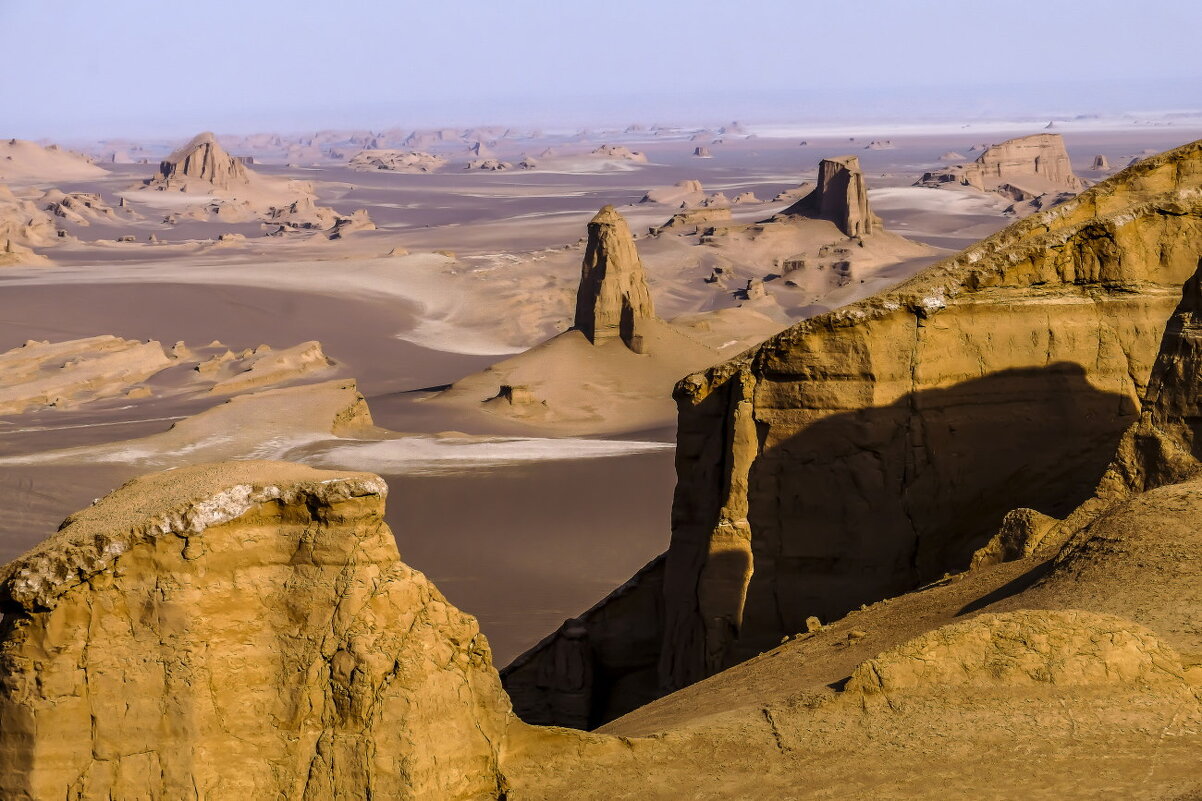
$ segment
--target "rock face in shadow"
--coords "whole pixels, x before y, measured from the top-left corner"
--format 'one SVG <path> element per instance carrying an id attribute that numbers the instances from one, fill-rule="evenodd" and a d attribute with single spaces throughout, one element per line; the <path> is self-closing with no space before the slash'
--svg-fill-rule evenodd
<path id="1" fill-rule="evenodd" d="M 574 324 L 593 344 L 619 336 L 631 351 L 643 352 L 642 323 L 655 317 L 645 271 L 626 221 L 610 204 L 600 210 L 588 224 L 588 240 L 582 267 Z"/>
<path id="2" fill-rule="evenodd" d="M 796 325 L 737 358 L 682 380 L 675 391 L 680 411 L 672 540 L 658 581 L 628 588 L 621 602 L 634 607 L 639 594 L 662 594 L 663 620 L 640 623 L 639 631 L 659 626 L 658 693 L 672 692 L 756 654 L 805 629 L 808 616 L 830 621 L 865 603 L 898 594 L 967 566 L 1013 508 L 1061 518 L 1091 496 L 1125 431 L 1138 417 L 1166 325 L 1202 254 L 1202 143 L 1193 143 L 1136 165 L 1057 207 L 1025 219 L 890 291 Z M 590 643 L 611 641 L 610 629 L 632 629 L 632 624 L 593 609 Z M 610 697 L 612 688 L 596 684 L 592 709 L 629 708 L 628 699 Z M 527 671 L 540 661 L 532 652 L 520 660 Z M 647 665 L 627 665 L 627 673 L 640 673 Z"/>
<path id="3" fill-rule="evenodd" d="M 833 221 L 846 236 L 865 236 L 881 229 L 882 223 L 869 207 L 867 191 L 858 157 L 850 155 L 834 158 L 824 159 L 820 162 L 817 188 L 808 195 L 785 211 L 785 215 L 800 215 Z"/>
<path id="4" fill-rule="evenodd" d="M 284 463 L 238 462 L 180 469 L 137 479 L 67 520 L 59 532 L 0 573 L 0 796 L 13 799 L 208 798 L 218 799 L 495 798 L 504 794 L 498 759 L 511 714 L 475 620 L 449 605 L 423 575 L 402 564 L 382 513 L 386 489 L 379 477 L 358 473 L 332 473 Z"/>
<path id="5" fill-rule="evenodd" d="M 229 189 L 246 184 L 249 180 L 248 170 L 242 162 L 227 153 L 211 132 L 205 132 L 198 135 L 185 145 L 161 161 L 156 175 L 150 181 L 150 185 L 164 190 L 179 189 L 186 191 L 190 184 L 207 184 L 220 189 Z"/>

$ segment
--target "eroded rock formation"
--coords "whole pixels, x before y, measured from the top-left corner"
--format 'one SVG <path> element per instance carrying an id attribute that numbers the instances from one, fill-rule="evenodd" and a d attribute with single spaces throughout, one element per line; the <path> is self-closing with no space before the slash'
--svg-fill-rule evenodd
<path id="1" fill-rule="evenodd" d="M 1084 189 L 1088 184 L 1074 174 L 1061 134 L 1038 134 L 1013 139 L 985 148 L 975 162 L 953 165 L 943 169 L 925 173 L 915 184 L 936 187 L 955 184 L 1001 194 L 1019 203 L 1042 199 L 1040 203 L 1026 211 L 1048 206 Z"/>
<path id="2" fill-rule="evenodd" d="M 835 223 L 843 233 L 849 236 L 863 236 L 871 234 L 882 226 L 880 219 L 873 214 L 869 207 L 866 188 L 858 157 L 854 156 L 837 157 L 820 161 L 817 187 L 809 194 L 785 211 L 784 215 L 799 215 L 829 220 Z"/>
<path id="3" fill-rule="evenodd" d="M 600 210 L 588 224 L 588 238 L 578 291 L 574 326 L 595 344 L 618 336 L 634 352 L 643 352 L 643 339 L 640 327 L 644 321 L 656 317 L 643 266 L 633 239 L 625 220 L 610 204 Z"/>
<path id="4" fill-rule="evenodd" d="M 424 576 L 400 563 L 392 534 L 381 518 L 386 488 L 378 477 L 359 473 L 332 473 L 284 463 L 238 462 L 176 470 L 137 479 L 66 521 L 59 532 L 0 573 L 0 606 L 4 613 L 0 667 L 0 796 L 16 799 L 76 798 L 85 801 L 114 798 L 467 799 L 503 797 L 500 749 L 511 715 L 476 621 L 450 606 Z"/>
<path id="5" fill-rule="evenodd" d="M 784 636 L 804 630 L 807 617 L 832 620 L 855 608 L 965 568 L 1011 510 L 1025 508 L 1058 519 L 1091 497 L 1125 429 L 1137 419 L 1167 321 L 1202 257 L 1202 142 L 1140 162 L 1052 210 L 1027 218 L 886 293 L 800 323 L 734 360 L 684 379 L 676 388 L 680 412 L 672 541 L 660 579 L 627 589 L 624 604 L 644 593 L 663 594 L 663 619 L 641 623 L 643 641 L 659 626 L 658 693 L 685 686 L 774 645 Z M 602 610 L 592 610 L 587 634 L 600 665 L 609 657 L 599 645 L 615 638 Z M 632 708 L 599 680 L 592 708 Z M 622 674 L 646 676 L 647 662 L 630 661 Z M 522 673 L 543 664 L 534 652 L 523 658 Z"/>
<path id="6" fill-rule="evenodd" d="M 161 190 L 198 191 L 204 185 L 221 189 L 229 189 L 247 184 L 249 180 L 248 170 L 241 161 L 227 153 L 211 132 L 203 132 L 160 162 L 157 172 L 148 185 Z"/>

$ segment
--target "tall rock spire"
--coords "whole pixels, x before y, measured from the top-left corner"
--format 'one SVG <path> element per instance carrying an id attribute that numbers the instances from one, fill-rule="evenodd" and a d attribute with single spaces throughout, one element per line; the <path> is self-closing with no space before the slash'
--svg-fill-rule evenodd
<path id="1" fill-rule="evenodd" d="M 635 353 L 644 353 L 642 322 L 655 317 L 645 272 L 626 221 L 611 205 L 605 205 L 588 224 L 588 239 L 578 292 L 574 326 L 595 344 L 618 336 Z"/>
<path id="2" fill-rule="evenodd" d="M 848 155 L 820 161 L 817 188 L 785 212 L 787 214 L 799 214 L 815 218 L 825 219 L 835 223 L 846 236 L 865 236 L 881 229 L 881 221 L 869 208 L 866 186 L 857 155 Z"/>

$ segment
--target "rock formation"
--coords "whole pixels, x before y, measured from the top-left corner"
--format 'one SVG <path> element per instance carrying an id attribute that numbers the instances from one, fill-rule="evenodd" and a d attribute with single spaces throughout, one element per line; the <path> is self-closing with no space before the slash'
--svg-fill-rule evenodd
<path id="1" fill-rule="evenodd" d="M 1024 508 L 1061 518 L 1091 496 L 1125 429 L 1136 419 L 1172 308 L 1202 259 L 1201 141 L 1145 160 L 1061 205 L 1021 221 L 888 292 L 798 324 L 732 361 L 684 379 L 676 388 L 680 413 L 672 542 L 666 557 L 622 597 L 627 606 L 655 608 L 645 595 L 663 596 L 662 618 L 615 624 L 603 607 L 581 616 L 598 665 L 620 665 L 612 673 L 597 669 L 591 708 L 622 711 L 748 658 L 804 627 L 805 618 L 835 619 L 850 610 L 965 568 L 1011 510 Z M 515 687 L 543 669 L 543 686 L 556 684 L 539 653 L 530 653 L 506 680 Z M 607 650 L 622 637 L 641 643 L 638 658 L 613 661 Z"/>
<path id="2" fill-rule="evenodd" d="M 360 152 L 350 159 L 348 166 L 352 169 L 363 171 L 373 171 L 377 170 L 410 173 L 428 173 L 436 171 L 448 164 L 446 159 L 426 152 L 394 150 L 373 150 Z"/>
<path id="3" fill-rule="evenodd" d="M 694 149 L 693 156 L 700 158 L 712 158 L 712 155 L 707 147 L 699 146 Z"/>
<path id="4" fill-rule="evenodd" d="M 119 798 L 468 799 L 503 797 L 499 752 L 511 715 L 476 621 L 451 607 L 423 575 L 400 563 L 392 534 L 382 517 L 386 487 L 378 477 L 359 473 L 331 473 L 283 463 L 239 462 L 175 470 L 135 480 L 65 522 L 59 532 L 0 572 L 0 606 L 4 614 L 0 667 L 0 794 L 7 798 Z"/>
<path id="5" fill-rule="evenodd" d="M 1110 165 L 1108 159 L 1105 155 L 1099 154 L 1094 157 L 1091 168 L 1092 170 L 1099 171 L 1110 170 Z"/>
<path id="6" fill-rule="evenodd" d="M 201 192 L 214 188 L 226 190 L 245 185 L 250 181 L 249 172 L 243 163 L 226 152 L 211 132 L 203 132 L 160 162 L 156 175 L 150 179 L 148 185 L 161 191 Z"/>
<path id="7" fill-rule="evenodd" d="M 856 156 L 839 157 L 820 161 L 817 188 L 785 211 L 784 215 L 799 215 L 833 221 L 846 236 L 863 236 L 870 235 L 881 227 L 881 221 L 870 211 L 863 174 Z"/>
<path id="8" fill-rule="evenodd" d="M 644 269 L 632 236 L 625 220 L 612 206 L 606 205 L 588 223 L 588 238 L 577 296 L 574 326 L 595 344 L 618 336 L 635 353 L 643 352 L 642 322 L 655 317 L 653 305 Z"/>
<path id="9" fill-rule="evenodd" d="M 45 258 L 36 254 L 31 248 L 49 244 L 57 238 L 57 227 L 52 216 L 36 202 L 18 197 L 5 185 L 0 184 L 0 265 L 38 264 L 49 262 Z"/>
<path id="10" fill-rule="evenodd" d="M 590 152 L 590 156 L 607 159 L 629 161 L 639 163 L 647 163 L 647 157 L 644 153 L 631 150 L 624 146 L 616 145 L 602 145 Z"/>
<path id="11" fill-rule="evenodd" d="M 953 183 L 985 191 L 997 191 L 1016 200 L 1024 200 L 1051 193 L 1076 193 L 1085 188 L 1086 183 L 1074 174 L 1061 134 L 1038 134 L 1013 139 L 985 148 L 976 161 L 925 173 L 916 184 L 930 186 Z"/>

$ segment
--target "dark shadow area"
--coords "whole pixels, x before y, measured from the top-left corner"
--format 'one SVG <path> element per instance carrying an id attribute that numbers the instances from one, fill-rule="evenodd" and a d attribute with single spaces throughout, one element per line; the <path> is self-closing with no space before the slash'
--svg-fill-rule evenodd
<path id="1" fill-rule="evenodd" d="M 761 452 L 750 470 L 749 508 L 755 571 L 750 584 L 740 635 L 726 662 L 732 664 L 776 645 L 782 636 L 804 631 L 807 616 L 833 621 L 864 604 L 899 595 L 968 565 L 971 555 L 995 533 L 1004 515 L 1014 508 L 1029 507 L 1062 518 L 1090 496 L 1111 459 L 1121 434 L 1137 417 L 1130 397 L 1096 390 L 1087 380 L 1084 368 L 1074 363 L 1055 363 L 1044 368 L 1003 371 L 949 387 L 910 394 L 889 405 L 829 416 Z"/>
<path id="2" fill-rule="evenodd" d="M 1034 585 L 1051 571 L 1053 560 L 1048 559 L 1002 586 L 997 588 L 964 606 L 955 613 L 957 617 L 975 612 L 985 608 L 995 603 L 1020 593 Z"/>

